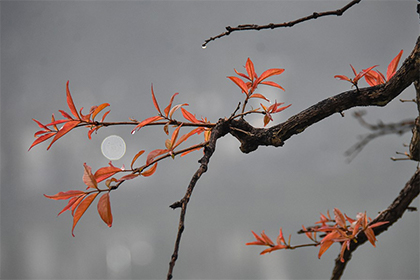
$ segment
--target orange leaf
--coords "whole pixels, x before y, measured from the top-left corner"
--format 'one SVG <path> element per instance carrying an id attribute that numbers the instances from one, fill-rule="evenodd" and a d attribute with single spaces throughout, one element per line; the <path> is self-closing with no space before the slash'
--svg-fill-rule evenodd
<path id="1" fill-rule="evenodd" d="M 343 228 L 347 228 L 345 218 L 344 216 L 339 209 L 335 208 L 334 209 L 335 220 L 338 225 Z"/>
<path id="2" fill-rule="evenodd" d="M 78 120 L 73 120 L 75 121 L 70 121 L 64 124 L 62 128 L 58 131 L 50 144 L 47 149 L 47 150 L 51 147 L 53 143 L 63 136 L 78 125 L 81 122 Z"/>
<path id="3" fill-rule="evenodd" d="M 165 116 L 168 117 L 168 114 L 175 96 L 179 94 L 178 93 L 174 93 L 176 94 L 173 94 L 170 100 L 170 102 L 168 106 L 164 109 Z"/>
<path id="4" fill-rule="evenodd" d="M 97 206 L 98 212 L 103 221 L 110 227 L 112 226 L 113 218 L 111 210 L 110 200 L 109 196 L 109 192 L 101 196 L 98 202 Z"/>
<path id="5" fill-rule="evenodd" d="M 175 106 L 170 110 L 169 114 L 169 118 L 172 118 L 172 116 L 176 110 L 177 110 L 183 106 L 188 106 L 189 104 L 187 103 L 183 103 L 185 104 L 179 104 Z"/>
<path id="6" fill-rule="evenodd" d="M 254 78 L 256 78 L 253 62 L 248 57 L 246 64 L 246 68 L 248 75 L 250 79 L 250 80 L 254 80 Z"/>
<path id="7" fill-rule="evenodd" d="M 105 112 L 103 116 L 102 117 L 101 122 L 103 122 L 106 116 L 109 114 L 110 110 L 106 112 Z"/>
<path id="8" fill-rule="evenodd" d="M 72 233 L 73 237 L 75 236 L 73 232 L 74 232 L 74 229 L 80 219 L 96 197 L 99 193 L 95 193 L 95 194 L 87 196 L 79 205 L 76 210 L 73 218 L 73 222 Z"/>
<path id="9" fill-rule="evenodd" d="M 105 108 L 111 105 L 108 103 L 104 103 L 100 105 L 93 111 L 92 116 L 92 121 L 93 121 L 97 114 Z"/>
<path id="10" fill-rule="evenodd" d="M 153 87 L 153 83 L 151 86 L 151 90 L 153 102 L 155 107 L 160 114 L 161 116 L 162 114 L 158 105 L 157 101 L 155 97 Z"/>
<path id="11" fill-rule="evenodd" d="M 193 123 L 198 123 L 200 122 L 196 119 L 195 115 L 194 115 L 183 108 L 181 108 L 182 113 L 185 119 L 186 119 Z"/>
<path id="12" fill-rule="evenodd" d="M 146 162 L 146 165 L 149 165 L 154 159 L 156 157 L 163 154 L 168 152 L 168 150 L 166 149 L 157 149 L 152 151 L 148 154 Z"/>
<path id="13" fill-rule="evenodd" d="M 130 180 L 135 178 L 139 176 L 138 174 L 130 174 L 126 175 L 122 177 L 118 180 L 115 180 L 119 182 L 121 181 Z"/>
<path id="14" fill-rule="evenodd" d="M 133 169 L 133 166 L 135 162 L 138 158 L 139 157 L 146 151 L 144 150 L 142 150 L 138 152 L 134 157 L 131 163 L 131 169 Z"/>
<path id="15" fill-rule="evenodd" d="M 97 185 L 97 181 L 95 177 L 92 173 L 91 171 L 91 167 L 89 167 L 85 162 L 84 165 L 84 174 L 82 178 L 84 183 L 88 186 L 88 190 L 89 188 L 93 188 L 98 189 Z"/>
<path id="16" fill-rule="evenodd" d="M 171 138 L 171 143 L 174 149 L 175 147 L 174 145 L 179 134 L 179 131 L 182 125 L 182 124 L 178 126 L 174 131 Z"/>
<path id="17" fill-rule="evenodd" d="M 80 118 L 77 111 L 72 98 L 70 93 L 69 86 L 69 81 L 67 81 L 66 87 L 67 103 L 69 107 L 71 112 L 74 116 L 75 118 L 80 120 Z"/>
<path id="18" fill-rule="evenodd" d="M 185 141 L 191 136 L 197 133 L 201 133 L 202 130 L 203 132 L 203 128 L 199 127 L 199 128 L 194 129 L 188 133 L 181 136 L 177 143 L 172 147 L 175 148 L 181 144 L 181 143 Z"/>
<path id="19" fill-rule="evenodd" d="M 403 53 L 403 50 L 401 50 L 397 56 L 391 61 L 387 69 L 387 80 L 389 80 L 395 73 L 400 59 Z"/>
<path id="20" fill-rule="evenodd" d="M 138 130 L 147 125 L 155 121 L 163 119 L 163 117 L 159 116 L 152 116 L 154 117 L 150 117 L 146 119 L 141 122 L 133 129 L 131 133 L 133 134 L 136 130 Z"/>
<path id="21" fill-rule="evenodd" d="M 54 195 L 50 196 L 44 194 L 44 196 L 50 199 L 57 200 L 63 200 L 68 199 L 72 197 L 81 195 L 85 193 L 85 192 L 78 190 L 69 190 L 71 191 L 64 192 L 60 192 Z"/>
<path id="22" fill-rule="evenodd" d="M 263 99 L 269 102 L 271 102 L 263 95 L 258 93 L 254 93 L 248 98 L 258 98 Z"/>
<path id="23" fill-rule="evenodd" d="M 321 244 L 320 249 L 318 254 L 318 258 L 322 258 L 321 257 L 325 251 L 327 251 L 330 246 L 335 242 L 331 241 L 326 241 Z"/>
<path id="24" fill-rule="evenodd" d="M 240 87 L 245 94 L 248 94 L 248 87 L 240 78 L 232 76 L 229 76 L 228 78 L 233 81 L 236 85 Z"/>
<path id="25" fill-rule="evenodd" d="M 100 182 L 112 176 L 117 173 L 122 171 L 122 169 L 117 167 L 113 166 L 111 162 L 109 162 L 110 167 L 103 167 L 99 169 L 95 172 L 94 177 L 94 179 L 95 177 L 97 182 Z"/>
<path id="26" fill-rule="evenodd" d="M 67 210 L 69 210 L 79 199 L 80 198 L 86 195 L 82 194 L 84 195 L 76 196 L 71 198 L 68 203 L 62 210 L 62 211 L 59 212 L 57 216 L 58 216 Z"/>
<path id="27" fill-rule="evenodd" d="M 344 75 L 335 75 L 334 78 L 337 78 L 341 80 L 345 80 L 351 82 L 352 82 L 352 80 L 346 76 Z"/>
<path id="28" fill-rule="evenodd" d="M 274 69 L 269 69 L 263 72 L 257 80 L 256 83 L 258 84 L 260 83 L 267 78 L 274 75 L 278 75 L 282 74 L 285 70 L 285 69 L 272 68 Z"/>
<path id="29" fill-rule="evenodd" d="M 240 76 L 246 79 L 251 80 L 250 77 L 249 77 L 246 75 L 237 71 L 238 70 L 234 69 L 235 73 Z"/>
<path id="30" fill-rule="evenodd" d="M 199 148 L 192 149 L 181 154 L 181 158 L 182 157 L 192 152 L 202 149 L 202 147 L 197 147 Z"/>
<path id="31" fill-rule="evenodd" d="M 270 81 L 265 81 L 260 83 L 261 84 L 267 85 L 271 86 L 276 87 L 284 91 L 286 90 L 278 84 L 274 82 Z"/>
<path id="32" fill-rule="evenodd" d="M 40 136 L 34 141 L 28 150 L 28 151 L 32 149 L 31 148 L 38 144 L 43 142 L 45 141 L 56 134 L 55 132 L 50 132 L 50 133 Z"/>
<path id="33" fill-rule="evenodd" d="M 157 168 L 157 161 L 151 168 L 147 170 L 142 172 L 141 175 L 145 177 L 146 177 L 150 176 L 154 174 Z"/>

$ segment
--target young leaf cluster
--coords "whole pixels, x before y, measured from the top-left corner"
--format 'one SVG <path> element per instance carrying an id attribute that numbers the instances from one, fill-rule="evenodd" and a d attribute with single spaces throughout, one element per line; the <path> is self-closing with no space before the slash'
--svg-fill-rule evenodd
<path id="1" fill-rule="evenodd" d="M 341 243 L 340 260 L 344 262 L 343 256 L 346 249 L 349 249 L 351 242 L 357 242 L 357 237 L 362 231 L 374 247 L 377 240 L 373 229 L 389 222 L 381 222 L 370 224 L 371 219 L 366 217 L 366 212 L 357 214 L 356 219 L 353 219 L 344 214 L 338 209 L 334 207 L 334 218 L 333 220 L 327 210 L 327 217 L 321 213 L 320 221 L 315 222 L 315 226 L 313 226 L 308 229 L 302 224 L 303 232 L 312 242 L 312 243 L 291 246 L 291 235 L 290 235 L 287 243 L 283 236 L 282 227 L 276 240 L 276 245 L 262 230 L 261 237 L 252 231 L 252 232 L 257 241 L 246 243 L 246 245 L 258 245 L 270 247 L 259 253 L 262 255 L 276 250 L 287 249 L 294 249 L 302 247 L 315 246 L 320 246 L 318 257 L 319 259 L 324 254 L 333 243 Z M 316 235 L 322 233 L 324 237 L 319 242 L 317 236 Z"/>

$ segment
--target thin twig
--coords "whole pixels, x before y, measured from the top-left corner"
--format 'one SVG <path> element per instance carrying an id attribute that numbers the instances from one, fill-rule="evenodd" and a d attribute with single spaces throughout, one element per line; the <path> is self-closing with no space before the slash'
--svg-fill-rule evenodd
<path id="1" fill-rule="evenodd" d="M 236 27 L 227 26 L 226 29 L 227 31 L 215 36 L 208 39 L 202 44 L 202 48 L 206 48 L 208 43 L 215 40 L 229 35 L 233 32 L 238 31 L 254 30 L 273 29 L 283 27 L 291 27 L 299 23 L 307 21 L 321 17 L 333 15 L 340 16 L 347 10 L 356 4 L 362 1 L 360 0 L 354 0 L 349 3 L 340 9 L 336 10 L 321 12 L 320 13 L 316 12 L 308 16 L 295 20 L 278 24 L 270 23 L 266 25 L 248 24 L 243 24 Z"/>

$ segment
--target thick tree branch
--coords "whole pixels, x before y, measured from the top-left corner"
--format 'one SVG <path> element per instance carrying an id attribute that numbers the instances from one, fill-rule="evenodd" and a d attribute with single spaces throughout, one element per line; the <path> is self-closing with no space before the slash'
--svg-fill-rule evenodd
<path id="1" fill-rule="evenodd" d="M 383 225 L 373 229 L 376 236 L 387 230 L 390 227 L 399 219 L 401 218 L 404 213 L 409 207 L 410 203 L 419 195 L 420 191 L 420 168 L 419 168 L 401 191 L 398 196 L 388 208 L 380 213 L 370 224 L 375 224 L 373 223 L 388 221 L 389 223 Z M 345 250 L 344 257 L 344 262 L 340 262 L 340 256 L 337 257 L 331 279 L 335 280 L 340 279 L 346 266 L 346 265 L 351 258 L 352 254 L 357 248 L 363 244 L 368 240 L 365 234 L 362 231 L 357 237 L 357 243 L 351 241 L 350 250 Z"/>
<path id="2" fill-rule="evenodd" d="M 192 194 L 194 188 L 201 175 L 207 171 L 209 161 L 214 152 L 216 148 L 216 144 L 217 140 L 225 135 L 229 132 L 226 120 L 220 119 L 212 131 L 208 145 L 204 147 L 204 153 L 203 157 L 199 160 L 200 166 L 193 176 L 190 182 L 185 195 L 181 200 L 174 203 L 170 206 L 172 209 L 181 208 L 178 230 L 173 253 L 169 264 L 169 268 L 167 276 L 167 280 L 172 279 L 172 274 L 178 255 L 181 238 L 185 227 L 185 217 L 188 203 Z"/>
<path id="3" fill-rule="evenodd" d="M 278 147 L 283 145 L 285 141 L 294 135 L 302 132 L 308 127 L 336 113 L 340 113 L 351 108 L 361 106 L 385 106 L 411 84 L 418 79 L 420 70 L 420 36 L 415 47 L 410 55 L 397 72 L 387 83 L 377 86 L 347 91 L 326 99 L 291 117 L 285 122 L 267 129 L 261 128 L 255 128 L 242 119 L 232 121 L 232 126 L 230 133 L 241 142 L 241 152 L 248 153 L 254 151 L 261 145 L 272 146 Z"/>
<path id="4" fill-rule="evenodd" d="M 316 12 L 308 16 L 291 21 L 278 24 L 270 23 L 266 25 L 248 24 L 239 25 L 236 27 L 227 26 L 226 29 L 227 31 L 216 36 L 208 38 L 202 45 L 202 47 L 205 48 L 209 42 L 216 40 L 216 39 L 224 37 L 229 35 L 233 32 L 238 31 L 254 30 L 273 29 L 283 27 L 291 27 L 299 23 L 307 21 L 321 17 L 333 15 L 340 16 L 347 10 L 356 4 L 362 1 L 360 0 L 354 0 L 349 3 L 340 9 L 336 10 L 321 12 L 320 13 Z"/>

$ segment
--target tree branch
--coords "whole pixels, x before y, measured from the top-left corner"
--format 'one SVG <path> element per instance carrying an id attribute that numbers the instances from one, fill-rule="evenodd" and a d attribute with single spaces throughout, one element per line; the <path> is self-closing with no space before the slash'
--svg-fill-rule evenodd
<path id="1" fill-rule="evenodd" d="M 225 135 L 229 132 L 226 120 L 220 119 L 212 130 L 212 131 L 208 145 L 204 147 L 204 153 L 203 157 L 199 160 L 200 166 L 193 176 L 190 182 L 185 195 L 181 200 L 174 203 L 170 206 L 172 209 L 181 208 L 180 216 L 179 220 L 178 231 L 176 239 L 173 253 L 169 264 L 169 268 L 167 276 L 167 280 L 172 279 L 173 275 L 172 275 L 175 264 L 178 257 L 179 248 L 181 239 L 185 226 L 185 217 L 188 203 L 192 194 L 192 192 L 198 180 L 200 179 L 201 175 L 207 171 L 209 161 L 214 152 L 216 148 L 216 144 L 217 140 Z"/>
<path id="2" fill-rule="evenodd" d="M 330 116 L 335 113 L 340 113 L 345 110 L 359 106 L 385 106 L 411 84 L 418 79 L 420 68 L 420 36 L 415 47 L 410 55 L 404 62 L 400 69 L 396 73 L 387 83 L 377 86 L 347 91 L 326 99 L 291 117 L 285 122 L 267 129 L 263 128 L 255 128 L 248 123 L 244 119 L 233 120 L 230 133 L 241 142 L 241 152 L 248 153 L 254 151 L 261 145 L 272 146 L 283 146 L 285 141 L 294 135 L 302 132 L 308 127 Z M 241 130 L 247 133 L 240 132 Z"/>
<path id="3" fill-rule="evenodd" d="M 321 17 L 333 15 L 340 16 L 347 10 L 356 4 L 362 1 L 360 0 L 354 0 L 349 3 L 340 9 L 336 10 L 321 12 L 320 13 L 316 12 L 312 14 L 305 17 L 300 18 L 296 20 L 282 23 L 278 24 L 270 23 L 266 25 L 248 24 L 238 25 L 237 27 L 233 27 L 229 26 L 225 27 L 227 31 L 213 37 L 211 37 L 205 41 L 201 46 L 205 49 L 208 43 L 215 40 L 229 35 L 233 32 L 237 31 L 256 30 L 269 29 L 273 29 L 283 27 L 291 27 L 299 23 L 307 21 Z"/>
<path id="4" fill-rule="evenodd" d="M 419 195 L 420 191 L 420 167 L 417 170 L 401 191 L 397 198 L 393 202 L 388 208 L 380 213 L 375 219 L 370 222 L 370 224 L 375 224 L 373 223 L 388 221 L 389 223 L 383 225 L 373 229 L 376 236 L 380 234 L 385 231 L 394 224 L 397 220 L 401 218 L 404 213 L 409 207 L 410 203 Z M 350 250 L 346 250 L 343 257 L 345 261 L 343 262 L 340 261 L 340 256 L 337 257 L 331 278 L 332 279 L 336 280 L 340 279 L 342 275 L 347 264 L 351 258 L 352 254 L 357 248 L 363 244 L 368 240 L 363 231 L 357 237 L 357 242 L 351 242 Z"/>

